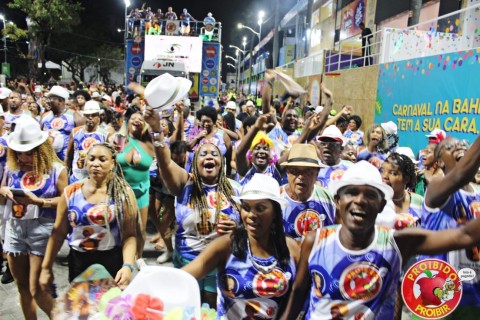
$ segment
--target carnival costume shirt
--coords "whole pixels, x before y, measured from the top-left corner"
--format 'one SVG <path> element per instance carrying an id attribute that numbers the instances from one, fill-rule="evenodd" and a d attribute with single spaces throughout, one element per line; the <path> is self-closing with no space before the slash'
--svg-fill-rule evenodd
<path id="1" fill-rule="evenodd" d="M 218 185 L 209 185 L 203 184 L 204 191 L 209 209 L 207 214 L 203 215 L 208 220 L 201 224 L 201 215 L 197 208 L 192 208 L 191 202 L 191 198 L 193 186 L 193 176 L 190 174 L 190 178 L 183 190 L 180 196 L 176 198 L 175 214 L 178 227 L 175 239 L 175 250 L 179 253 L 181 257 L 192 260 L 206 247 L 206 245 L 218 237 L 216 227 L 216 221 L 223 219 L 230 219 L 238 223 L 240 219 L 239 213 L 227 199 L 225 195 L 217 193 L 217 186 Z M 221 210 L 218 219 L 216 216 L 217 194 L 222 198 Z M 240 186 L 236 181 L 229 180 L 234 190 L 234 196 L 239 194 Z"/>
<path id="2" fill-rule="evenodd" d="M 363 140 L 364 134 L 363 132 L 359 130 L 355 131 L 347 130 L 346 132 L 345 130 L 344 136 L 348 139 L 350 143 L 354 144 L 356 146 L 363 146 Z"/>
<path id="3" fill-rule="evenodd" d="M 106 130 L 99 127 L 96 131 L 92 132 L 86 132 L 85 127 L 81 126 L 73 129 L 73 145 L 74 155 L 72 165 L 72 172 L 70 178 L 70 183 L 85 179 L 88 175 L 86 168 L 86 159 L 87 153 L 93 144 L 106 142 L 108 134 Z"/>
<path id="4" fill-rule="evenodd" d="M 7 168 L 5 172 L 8 187 L 19 189 L 33 193 L 36 197 L 47 199 L 56 197 L 60 194 L 57 189 L 57 183 L 61 173 L 65 168 L 60 162 L 54 162 L 52 168 L 49 173 L 39 176 L 33 171 L 28 171 L 28 172 L 20 170 L 11 171 Z M 34 205 L 23 205 L 13 203 L 10 218 L 23 219 L 46 218 L 54 221 L 56 217 L 56 208 L 40 208 Z"/>
<path id="5" fill-rule="evenodd" d="M 400 276 L 402 261 L 401 255 L 393 237 L 393 230 L 383 227 L 376 226 L 374 238 L 371 244 L 366 249 L 355 251 L 347 249 L 340 243 L 339 235 L 342 225 L 336 225 L 317 230 L 316 237 L 308 260 L 309 270 L 312 281 L 308 311 L 305 319 L 370 319 L 393 320 L 397 287 Z"/>
<path id="6" fill-rule="evenodd" d="M 4 115 L 5 121 L 4 119 L 3 132 L 5 134 L 7 134 L 11 132 L 11 127 L 12 123 L 20 117 L 23 113 L 17 114 L 15 114 L 15 115 L 8 112 L 7 111 Z"/>
<path id="7" fill-rule="evenodd" d="M 252 178 L 254 174 L 258 173 L 266 175 L 271 177 L 275 179 L 280 184 L 281 180 L 281 176 L 280 173 L 274 164 L 269 164 L 266 169 L 262 172 L 260 172 L 256 166 L 252 164 L 252 167 L 248 170 L 246 174 L 240 181 L 240 185 L 245 186 Z"/>
<path id="8" fill-rule="evenodd" d="M 408 192 L 410 199 L 410 204 L 408 212 L 402 213 L 396 213 L 395 220 L 395 229 L 400 230 L 405 228 L 418 227 L 420 226 L 422 211 L 423 197 L 412 192 Z"/>
<path id="9" fill-rule="evenodd" d="M 289 292 L 294 280 L 296 271 L 293 259 L 292 257 L 288 266 L 282 266 L 278 265 L 271 271 L 267 273 L 263 273 L 254 266 L 250 259 L 254 259 L 257 264 L 265 266 L 271 265 L 276 262 L 276 258 L 272 256 L 265 258 L 252 257 L 249 250 L 247 251 L 245 260 L 238 258 L 232 254 L 229 257 L 224 270 L 217 273 L 217 288 L 218 292 L 217 305 L 217 309 L 218 317 L 224 317 L 227 319 L 275 319 L 278 314 L 279 308 L 287 301 Z"/>
<path id="10" fill-rule="evenodd" d="M 469 221 L 480 217 L 480 185 L 470 184 L 474 190 L 473 192 L 468 192 L 460 189 L 450 196 L 444 205 L 439 208 L 428 208 L 424 203 L 423 208 L 421 225 L 423 229 L 434 230 L 441 230 L 458 228 Z M 480 260 L 479 247 L 475 246 L 466 249 L 458 250 L 439 255 L 433 257 L 443 260 L 449 263 L 458 271 L 464 268 L 469 268 L 474 270 L 477 275 L 473 280 L 467 281 L 462 281 L 463 291 L 462 298 L 460 302 L 460 306 L 480 306 L 480 269 Z M 420 256 L 420 260 L 423 258 L 432 258 L 432 256 Z"/>
<path id="11" fill-rule="evenodd" d="M 70 231 L 68 237 L 69 246 L 73 249 L 80 252 L 103 251 L 109 250 L 121 245 L 119 225 L 114 213 L 114 202 L 111 198 L 108 210 L 108 228 L 105 222 L 107 216 L 105 203 L 93 204 L 87 201 L 82 191 L 83 182 L 78 182 L 65 187 L 65 194 L 67 205 L 67 213 L 70 226 Z M 121 215 L 125 214 L 122 211 Z"/>
<path id="12" fill-rule="evenodd" d="M 386 157 L 386 155 L 378 152 L 369 153 L 368 149 L 365 149 L 359 153 L 358 152 L 357 161 L 361 161 L 363 160 L 367 161 L 378 169 L 380 170 L 383 162 L 385 161 Z"/>
<path id="13" fill-rule="evenodd" d="M 280 156 L 285 149 L 287 147 L 291 147 L 295 142 L 298 138 L 300 134 L 296 131 L 289 135 L 282 128 L 278 122 L 277 125 L 268 133 L 268 137 L 273 141 L 278 155 Z"/>
<path id="14" fill-rule="evenodd" d="M 312 194 L 308 200 L 304 202 L 295 201 L 288 196 L 286 189 L 287 185 L 283 185 L 280 190 L 282 197 L 288 201 L 288 205 L 283 212 L 283 221 L 285 233 L 295 239 L 300 240 L 306 233 L 335 223 L 335 205 L 334 200 L 330 192 L 326 189 L 315 185 Z"/>
<path id="15" fill-rule="evenodd" d="M 322 187 L 327 188 L 330 182 L 336 180 L 340 180 L 344 173 L 353 163 L 349 161 L 344 160 L 340 160 L 339 164 L 333 166 L 329 166 L 323 163 L 322 162 L 323 167 L 320 168 L 317 178 L 317 180 L 321 185 Z"/>
<path id="16" fill-rule="evenodd" d="M 2 181 L 6 164 L 7 158 L 7 154 L 8 146 L 6 141 L 5 136 L 1 137 L 0 138 L 0 181 Z"/>
<path id="17" fill-rule="evenodd" d="M 70 134 L 75 126 L 74 119 L 72 115 L 67 113 L 62 114 L 57 117 L 54 116 L 53 112 L 51 112 L 45 116 L 41 122 L 42 130 L 48 132 L 54 148 L 57 154 L 58 158 L 64 162 L 70 138 Z"/>

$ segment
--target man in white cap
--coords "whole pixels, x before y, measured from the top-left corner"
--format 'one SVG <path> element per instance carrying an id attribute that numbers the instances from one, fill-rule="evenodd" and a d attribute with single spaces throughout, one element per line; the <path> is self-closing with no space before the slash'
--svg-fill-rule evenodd
<path id="1" fill-rule="evenodd" d="M 235 129 L 239 131 L 242 125 L 242 122 L 236 118 L 237 108 L 236 103 L 233 101 L 228 101 L 225 107 L 226 112 L 223 114 L 225 115 L 228 113 L 232 113 L 234 117 L 235 121 Z"/>
<path id="2" fill-rule="evenodd" d="M 341 155 L 347 140 L 342 134 L 336 125 L 330 125 L 316 138 L 316 145 L 319 150 L 319 157 L 323 166 L 319 171 L 317 178 L 317 180 L 323 187 L 327 188 L 331 180 L 339 180 L 343 174 L 352 164 L 350 161 L 341 160 Z"/>
<path id="3" fill-rule="evenodd" d="M 365 161 L 360 161 L 349 168 L 340 180 L 330 182 L 329 189 L 335 197 L 335 201 L 342 224 L 330 226 L 308 234 L 302 244 L 296 277 L 289 300 L 281 320 L 295 319 L 308 301 L 306 319 L 361 319 L 394 319 L 395 301 L 402 268 L 411 256 L 418 254 L 429 254 L 470 247 L 480 243 L 480 219 L 472 220 L 460 228 L 434 232 L 418 228 L 409 228 L 397 231 L 375 225 L 376 218 L 393 194 L 392 188 L 383 183 L 379 171 L 372 165 Z M 468 319 L 456 316 L 451 319 Z M 478 319 L 478 309 L 476 315 Z"/>
<path id="4" fill-rule="evenodd" d="M 51 110 L 48 114 L 44 116 L 40 123 L 43 131 L 48 131 L 51 140 L 58 157 L 63 161 L 66 155 L 68 145 L 70 138 L 70 134 L 75 127 L 81 124 L 74 120 L 74 116 L 65 108 L 65 103 L 70 94 L 65 88 L 55 85 L 49 91 L 46 96 L 50 105 Z"/>
<path id="5" fill-rule="evenodd" d="M 100 120 L 100 115 L 103 111 L 97 101 L 90 100 L 85 103 L 84 110 L 81 112 L 85 118 L 85 125 L 79 126 L 74 128 L 70 135 L 65 162 L 67 170 L 70 174 L 69 181 L 70 184 L 84 179 L 88 176 L 86 169 L 86 160 L 87 152 L 93 144 L 105 142 L 108 141 L 109 132 L 99 126 Z"/>
<path id="6" fill-rule="evenodd" d="M 5 113 L 5 120 L 4 124 L 3 129 L 4 134 L 8 134 L 11 130 L 12 123 L 17 119 L 23 114 L 23 110 L 22 105 L 23 104 L 22 97 L 22 92 L 18 90 L 13 90 L 15 91 L 11 91 L 8 101 L 8 112 Z"/>

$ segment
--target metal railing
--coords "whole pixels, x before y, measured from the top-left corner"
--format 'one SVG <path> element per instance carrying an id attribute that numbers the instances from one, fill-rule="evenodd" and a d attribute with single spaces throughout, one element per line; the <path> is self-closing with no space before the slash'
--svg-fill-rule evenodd
<path id="1" fill-rule="evenodd" d="M 389 28 L 387 27 L 372 33 L 372 42 L 360 48 L 351 47 L 350 50 L 341 51 L 325 50 L 325 63 L 324 72 L 326 73 L 343 69 L 347 69 L 428 56 L 471 49 L 480 47 L 480 3 L 421 23 L 404 29 Z"/>
<path id="2" fill-rule="evenodd" d="M 208 41 L 221 42 L 221 34 L 222 26 L 221 22 L 210 23 L 202 21 L 190 21 L 188 22 L 184 20 L 165 20 L 167 19 L 149 21 L 142 18 L 136 19 L 129 17 L 127 17 L 126 39 L 133 39 L 138 36 L 149 35 L 198 36 L 204 37 L 204 41 Z"/>

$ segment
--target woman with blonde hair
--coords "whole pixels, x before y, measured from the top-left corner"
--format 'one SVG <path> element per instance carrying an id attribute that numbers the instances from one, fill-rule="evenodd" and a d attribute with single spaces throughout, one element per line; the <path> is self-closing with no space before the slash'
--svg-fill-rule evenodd
<path id="1" fill-rule="evenodd" d="M 56 216 L 56 208 L 63 190 L 67 185 L 67 174 L 62 163 L 57 157 L 52 145 L 48 139 L 48 133 L 41 131 L 40 126 L 30 115 L 22 115 L 15 123 L 15 128 L 7 139 L 8 148 L 7 161 L 5 172 L 0 190 L 0 196 L 7 200 L 5 212 L 8 216 L 5 234 L 4 250 L 7 254 L 9 268 L 16 282 L 19 293 L 21 307 L 25 319 L 37 319 L 37 305 L 49 316 L 53 308 L 54 300 L 50 294 L 40 288 L 39 277 L 49 237 L 51 233 Z"/>
<path id="2" fill-rule="evenodd" d="M 58 252 L 68 233 L 68 241 L 70 248 L 69 259 L 69 281 L 71 281 L 91 265 L 100 263 L 115 279 L 120 288 L 125 288 L 129 283 L 134 269 L 133 265 L 136 252 L 136 230 L 138 222 L 138 209 L 134 194 L 123 177 L 121 169 L 116 161 L 116 152 L 109 144 L 100 143 L 92 146 L 88 151 L 86 163 L 88 178 L 70 185 L 65 190 L 59 201 L 55 223 L 47 248 L 40 278 L 40 283 L 44 291 L 48 289 L 54 278 L 52 267 Z"/>

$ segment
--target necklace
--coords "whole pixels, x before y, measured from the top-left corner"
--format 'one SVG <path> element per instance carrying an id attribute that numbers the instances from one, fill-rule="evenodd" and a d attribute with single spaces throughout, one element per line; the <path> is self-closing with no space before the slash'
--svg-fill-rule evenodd
<path id="1" fill-rule="evenodd" d="M 392 201 L 395 202 L 403 202 L 403 200 L 404 200 L 406 196 L 406 192 L 404 191 L 402 196 L 399 198 L 392 198 Z"/>
<path id="2" fill-rule="evenodd" d="M 248 239 L 247 240 L 247 244 L 250 257 L 250 259 L 254 267 L 259 271 L 264 274 L 268 274 L 270 273 L 276 268 L 277 264 L 277 260 L 275 259 L 273 263 L 267 266 L 260 265 L 260 264 L 256 262 L 254 258 L 250 247 L 250 243 Z"/>

